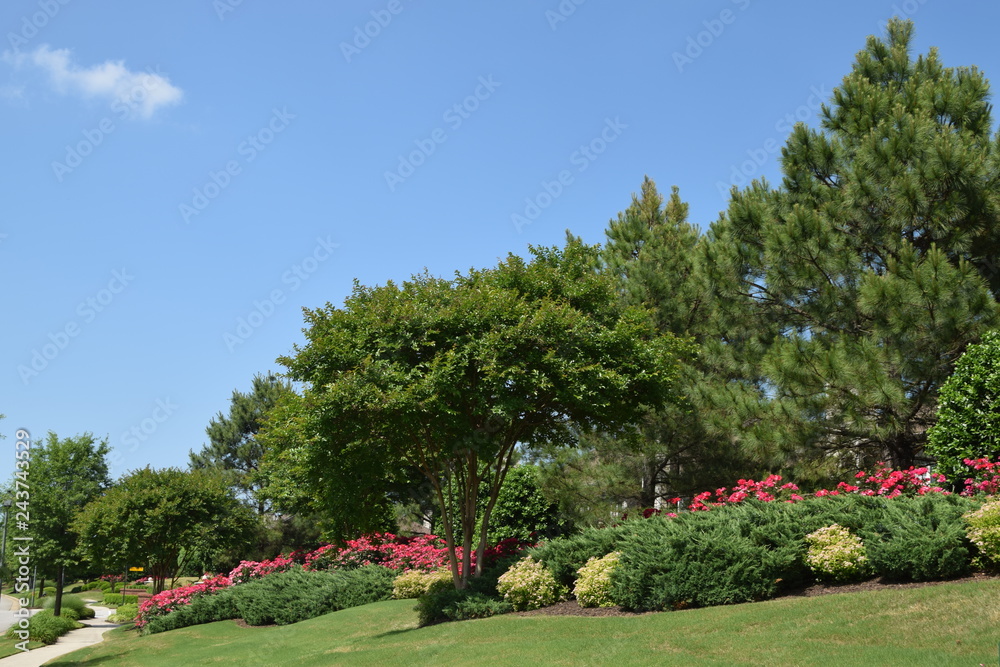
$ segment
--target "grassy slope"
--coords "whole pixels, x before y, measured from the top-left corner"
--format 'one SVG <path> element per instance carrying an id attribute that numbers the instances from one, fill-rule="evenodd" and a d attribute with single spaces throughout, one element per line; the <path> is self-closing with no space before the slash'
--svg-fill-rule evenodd
<path id="1" fill-rule="evenodd" d="M 630 617 L 525 617 L 511 616 L 417 628 L 412 601 L 391 601 L 338 612 L 290 626 L 263 628 L 238 628 L 231 620 L 144 637 L 119 629 L 111 632 L 103 644 L 75 652 L 48 665 L 77 665 L 173 667 L 180 664 L 323 666 L 331 665 L 462 664 L 481 662 L 493 665 L 555 664 L 678 665 L 878 665 L 931 666 L 996 664 L 1000 627 L 1000 581 L 990 580 L 902 590 L 831 595 L 815 598 L 785 598 L 768 602 Z"/>

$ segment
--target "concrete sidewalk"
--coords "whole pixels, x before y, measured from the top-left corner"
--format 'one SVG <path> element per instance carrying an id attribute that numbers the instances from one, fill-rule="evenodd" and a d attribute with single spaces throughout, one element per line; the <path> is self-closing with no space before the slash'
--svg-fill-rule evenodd
<path id="1" fill-rule="evenodd" d="M 91 619 L 81 620 L 87 627 L 71 631 L 59 638 L 56 643 L 26 652 L 22 652 L 0 659 L 0 667 L 37 667 L 54 658 L 102 641 L 104 632 L 119 626 L 106 621 L 112 610 L 106 607 L 92 606 L 96 613 L 95 618 Z"/>

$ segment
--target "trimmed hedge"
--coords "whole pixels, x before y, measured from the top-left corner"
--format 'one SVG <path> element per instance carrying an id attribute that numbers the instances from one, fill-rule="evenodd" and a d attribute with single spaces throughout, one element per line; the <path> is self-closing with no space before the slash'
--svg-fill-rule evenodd
<path id="1" fill-rule="evenodd" d="M 115 593 L 105 592 L 101 604 L 105 606 L 116 606 L 132 604 L 134 605 L 138 605 L 138 595 L 131 595 L 127 594 L 123 596 L 121 593 Z"/>

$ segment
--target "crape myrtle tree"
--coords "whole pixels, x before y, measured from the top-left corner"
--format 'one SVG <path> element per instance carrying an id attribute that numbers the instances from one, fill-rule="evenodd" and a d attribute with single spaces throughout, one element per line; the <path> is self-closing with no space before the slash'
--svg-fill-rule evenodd
<path id="1" fill-rule="evenodd" d="M 988 80 L 974 68 L 945 68 L 934 49 L 914 60 L 910 54 L 912 22 L 891 20 L 884 40 L 871 37 L 829 103 L 822 107 L 820 130 L 797 124 L 782 151 L 783 184 L 777 189 L 760 180 L 740 192 L 734 188 L 727 213 L 710 229 L 704 262 L 732 330 L 753 331 L 736 350 L 758 365 L 766 378 L 768 438 L 783 446 L 784 455 L 804 460 L 810 456 L 852 467 L 883 459 L 903 468 L 918 460 L 934 418 L 937 394 L 964 348 L 997 323 L 997 306 L 990 288 L 1000 285 L 987 260 L 996 253 L 1000 235 L 997 137 L 992 135 Z"/>
<path id="2" fill-rule="evenodd" d="M 28 530 L 33 558 L 44 575 L 56 578 L 55 614 L 60 614 L 66 569 L 80 566 L 80 557 L 76 550 L 78 536 L 70 524 L 87 504 L 99 496 L 110 484 L 106 456 L 110 450 L 106 440 L 98 440 L 90 433 L 60 439 L 54 432 L 49 432 L 46 438 L 32 444 L 29 473 L 30 502 L 24 507 L 29 515 Z M 11 512 L 12 517 L 19 509 L 16 505 Z"/>
<path id="3" fill-rule="evenodd" d="M 184 564 L 179 558 L 185 553 L 215 553 L 246 548 L 257 533 L 259 521 L 253 510 L 237 499 L 224 476 L 217 471 L 205 470 L 184 471 L 173 468 L 155 470 L 148 467 L 128 473 L 105 493 L 85 506 L 72 523 L 71 529 L 79 535 L 78 549 L 92 561 L 112 571 L 121 571 L 130 566 L 147 565 L 154 582 L 155 592 L 163 591 L 167 577 L 173 577 Z"/>
<path id="4" fill-rule="evenodd" d="M 936 458 L 937 464 L 936 472 L 944 474 L 955 487 L 959 488 L 969 470 L 964 464 L 965 459 L 987 458 L 993 460 L 1000 456 L 1000 332 L 991 331 L 984 336 L 981 343 L 970 345 L 957 363 L 954 373 L 941 387 L 937 421 L 928 434 L 927 452 Z"/>
<path id="5" fill-rule="evenodd" d="M 272 420 L 275 438 L 268 437 L 267 454 L 298 474 L 297 481 L 323 496 L 331 484 L 342 485 L 341 498 L 354 497 L 353 508 L 378 495 L 379 487 L 400 467 L 418 471 L 430 482 L 437 502 L 455 586 L 463 589 L 473 572 L 472 557 L 476 547 L 476 575 L 481 573 L 491 515 L 518 445 L 574 441 L 570 423 L 613 431 L 634 423 L 650 405 L 659 405 L 673 398 L 679 357 L 687 348 L 672 337 L 658 335 L 644 312 L 620 305 L 612 281 L 594 270 L 598 249 L 573 241 L 564 248 L 533 248 L 530 262 L 511 255 L 492 269 L 474 270 L 450 280 L 422 274 L 400 284 L 366 287 L 357 284 L 341 309 L 331 305 L 307 312 L 306 344 L 281 360 L 292 379 L 305 383 L 304 395 Z M 484 507 L 476 506 L 481 481 L 490 488 Z M 477 509 L 481 518 L 477 537 Z"/>

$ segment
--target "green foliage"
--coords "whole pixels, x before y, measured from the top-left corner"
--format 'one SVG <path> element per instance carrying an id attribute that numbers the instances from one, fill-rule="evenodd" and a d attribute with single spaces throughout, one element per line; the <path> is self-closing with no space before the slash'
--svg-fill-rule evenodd
<path id="1" fill-rule="evenodd" d="M 43 610 L 33 615 L 28 621 L 29 640 L 53 645 L 59 637 L 73 629 L 84 627 L 81 623 L 68 617 L 54 616 L 51 610 Z M 5 636 L 11 639 L 20 639 L 16 633 L 19 626 L 15 625 L 8 629 Z"/>
<path id="2" fill-rule="evenodd" d="M 171 468 L 156 471 L 146 467 L 123 478 L 105 494 L 85 507 L 72 524 L 72 529 L 79 534 L 79 547 L 92 561 L 105 565 L 109 570 L 118 571 L 127 564 L 147 563 L 158 590 L 162 590 L 166 578 L 176 573 L 183 548 L 209 552 L 230 549 L 247 543 L 254 536 L 259 524 L 253 512 L 235 498 L 227 483 L 216 471 L 198 470 L 186 472 Z"/>
<path id="3" fill-rule="evenodd" d="M 965 514 L 964 517 L 967 523 L 967 537 L 976 546 L 982 559 L 988 564 L 995 566 L 1000 564 L 1000 498 L 986 502 L 978 509 Z"/>
<path id="4" fill-rule="evenodd" d="M 921 581 L 953 578 L 969 572 L 971 558 L 970 545 L 965 536 L 962 515 L 979 506 L 967 498 L 939 495 L 891 498 L 850 495 L 811 499 L 793 504 L 750 501 L 701 512 L 686 512 L 673 519 L 660 516 L 630 520 L 612 528 L 588 529 L 575 536 L 553 540 L 530 552 L 555 572 L 557 581 L 571 585 L 574 573 L 590 559 L 615 551 L 620 552 L 619 564 L 611 578 L 611 599 L 626 608 L 663 610 L 768 599 L 784 589 L 812 582 L 813 574 L 806 564 L 806 535 L 836 522 L 862 539 L 872 574 L 890 581 Z"/>
<path id="5" fill-rule="evenodd" d="M 941 388 L 937 418 L 937 422 L 928 432 L 927 452 L 937 458 L 936 472 L 943 473 L 954 486 L 963 482 L 963 472 L 967 470 L 964 459 L 988 458 L 992 460 L 1000 456 L 1000 331 L 989 331 L 983 337 L 982 342 L 969 345 L 957 363 L 954 372 Z"/>
<path id="6" fill-rule="evenodd" d="M 284 625 L 294 623 L 334 611 L 390 599 L 395 571 L 376 565 L 345 571 L 311 571 L 298 568 L 278 573 L 220 590 L 214 594 L 196 597 L 190 604 L 163 616 L 152 618 L 144 629 L 144 633 L 155 633 L 192 625 L 239 617 L 251 625 Z"/>
<path id="7" fill-rule="evenodd" d="M 219 590 L 213 594 L 200 596 L 193 599 L 190 604 L 181 607 L 166 615 L 153 617 L 141 630 L 142 634 L 153 634 L 190 626 L 219 621 L 240 618 L 240 613 L 236 603 L 234 592 L 237 587 L 232 587 Z"/>
<path id="8" fill-rule="evenodd" d="M 117 593 L 105 592 L 103 599 L 101 604 L 105 606 L 115 606 L 133 604 L 138 604 L 138 596 L 134 594 L 127 594 L 123 596 L 121 593 Z"/>
<path id="9" fill-rule="evenodd" d="M 528 552 L 537 560 L 544 562 L 560 584 L 568 588 L 573 586 L 579 570 L 592 558 L 599 558 L 616 550 L 621 543 L 625 534 L 631 531 L 634 522 L 628 522 L 614 527 L 584 530 L 577 534 L 548 541 Z"/>
<path id="10" fill-rule="evenodd" d="M 62 607 L 61 612 L 65 612 L 68 609 L 74 611 L 77 615 L 76 621 L 80 618 L 94 618 L 95 614 L 94 610 L 88 606 L 83 599 L 74 595 L 63 595 L 61 602 Z M 55 600 L 54 595 L 45 597 L 42 605 L 44 609 L 53 609 L 55 604 Z"/>
<path id="11" fill-rule="evenodd" d="M 495 498 L 518 444 L 571 443 L 576 439 L 570 421 L 587 430 L 599 426 L 611 431 L 629 427 L 648 405 L 659 405 L 674 397 L 679 355 L 687 348 L 671 336 L 659 336 L 642 312 L 619 304 L 612 281 L 593 270 L 597 249 L 572 242 L 565 249 L 534 248 L 530 263 L 511 255 L 495 268 L 470 271 L 449 281 L 421 274 L 406 282 L 371 288 L 357 285 L 343 308 L 328 307 L 307 312 L 307 344 L 279 361 L 289 368 L 288 377 L 307 384 L 303 396 L 283 401 L 260 437 L 266 438 L 265 464 L 289 486 L 307 490 L 338 522 L 350 523 L 382 504 L 402 474 L 419 469 L 433 486 L 445 535 L 465 565 L 463 579 L 469 578 L 472 547 L 478 541 L 477 563 L 481 563 Z M 484 479 L 490 489 L 477 536 L 479 486 Z"/>
<path id="12" fill-rule="evenodd" d="M 555 578 L 542 562 L 536 561 L 530 556 L 526 556 L 509 568 L 507 572 L 499 577 L 497 587 L 498 593 L 518 611 L 523 611 L 551 605 L 565 598 L 566 590 Z"/>
<path id="13" fill-rule="evenodd" d="M 110 450 L 106 440 L 98 440 L 90 433 L 62 439 L 50 431 L 45 439 L 33 445 L 30 464 L 31 481 L 29 534 L 32 538 L 32 553 L 41 573 L 57 579 L 62 568 L 78 567 L 80 563 L 79 555 L 76 551 L 77 537 L 69 525 L 86 504 L 100 495 L 110 484 L 105 457 Z"/>
<path id="14" fill-rule="evenodd" d="M 544 489 L 577 523 L 594 524 L 606 520 L 625 503 L 630 507 L 653 507 L 657 500 L 689 495 L 757 472 L 733 443 L 743 427 L 730 395 L 741 394 L 744 383 L 726 382 L 734 374 L 727 358 L 729 346 L 717 346 L 725 331 L 715 320 L 714 298 L 701 265 L 705 240 L 688 220 L 688 205 L 682 200 L 676 185 L 666 201 L 650 178 L 645 177 L 639 195 L 633 194 L 631 204 L 610 221 L 599 257 L 600 269 L 614 279 L 622 304 L 644 309 L 657 331 L 692 340 L 699 348 L 682 369 L 678 380 L 680 399 L 650 408 L 627 432 L 583 431 L 575 448 L 545 448 L 539 456 L 544 468 Z M 718 408 L 720 394 L 725 394 L 725 409 Z"/>
<path id="15" fill-rule="evenodd" d="M 612 598 L 626 608 L 664 610 L 755 601 L 774 597 L 782 583 L 793 585 L 807 580 L 809 573 L 803 562 L 804 535 L 790 505 L 751 502 L 716 509 L 703 513 L 685 513 L 674 519 L 655 517 L 631 522 L 632 529 L 618 546 L 621 556 L 613 581 Z"/>
<path id="16" fill-rule="evenodd" d="M 611 580 L 612 574 L 618 565 L 620 554 L 615 551 L 601 558 L 590 558 L 585 565 L 578 570 L 578 576 L 573 592 L 581 607 L 611 607 L 615 605 L 611 595 Z"/>
<path id="17" fill-rule="evenodd" d="M 868 572 L 867 561 L 863 542 L 857 536 L 851 535 L 847 529 L 835 523 L 806 535 L 806 541 L 809 547 L 806 557 L 806 562 L 815 574 L 821 578 L 837 581 L 847 581 L 859 578 Z"/>
<path id="18" fill-rule="evenodd" d="M 266 413 L 276 405 L 281 397 L 292 393 L 291 385 L 272 374 L 255 376 L 249 394 L 233 390 L 228 416 L 220 412 L 211 421 L 206 430 L 210 442 L 198 453 L 190 452 L 190 465 L 192 469 L 210 468 L 223 471 L 227 478 L 243 499 L 253 505 L 262 515 L 268 508 L 260 492 L 261 479 L 255 476 L 263 453 L 263 447 L 256 437 L 263 424 Z"/>
<path id="19" fill-rule="evenodd" d="M 133 622 L 138 612 L 138 605 L 130 604 L 121 605 L 116 609 L 114 613 L 108 616 L 108 621 L 112 623 L 117 623 L 121 624 Z"/>
<path id="20" fill-rule="evenodd" d="M 854 466 L 880 460 L 905 469 L 921 454 L 938 393 L 964 348 L 999 323 L 995 293 L 1000 293 L 1000 273 L 992 269 L 1000 245 L 999 144 L 993 134 L 989 82 L 977 68 L 945 68 L 935 50 L 912 59 L 912 21 L 890 20 L 885 38 L 870 37 L 851 70 L 821 112 L 820 131 L 796 124 L 782 152 L 783 183 L 776 190 L 763 180 L 733 194 L 726 214 L 710 228 L 705 264 L 718 293 L 722 339 L 748 370 L 745 380 L 768 390 L 751 430 L 739 436 L 748 450 L 779 446 L 779 466 Z"/>
<path id="21" fill-rule="evenodd" d="M 557 506 L 546 499 L 539 488 L 539 468 L 533 465 L 521 464 L 510 468 L 497 496 L 490 523 L 490 543 L 495 544 L 505 539 L 512 538 L 527 540 L 534 534 L 541 538 L 552 538 L 566 531 L 567 523 L 562 517 Z"/>
<path id="22" fill-rule="evenodd" d="M 962 515 L 970 509 L 970 502 L 962 497 L 934 495 L 914 498 L 886 500 L 881 508 L 879 522 L 870 521 L 862 528 L 855 531 L 863 540 L 873 572 L 888 581 L 927 581 L 954 578 L 967 575 L 971 570 L 972 549 L 965 533 Z"/>
<path id="23" fill-rule="evenodd" d="M 418 614 L 419 625 L 424 626 L 439 622 L 466 620 L 476 618 L 484 618 L 514 611 L 514 607 L 508 602 L 478 591 L 473 587 L 465 589 L 450 588 L 433 591 L 420 597 L 415 608 Z"/>
<path id="24" fill-rule="evenodd" d="M 415 599 L 421 596 L 435 591 L 453 587 L 451 572 L 442 569 L 432 572 L 424 572 L 417 570 L 406 572 L 396 577 L 393 583 L 393 599 Z"/>

